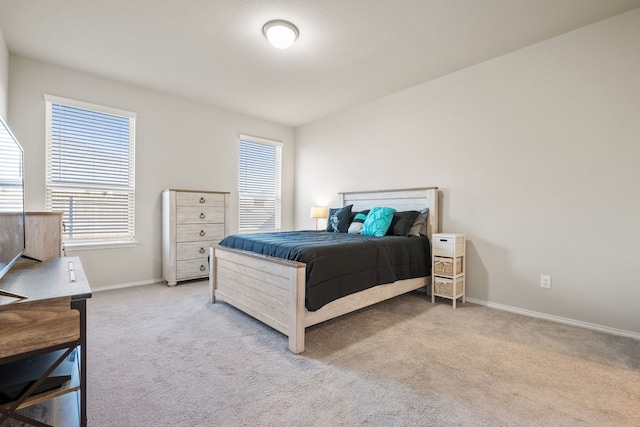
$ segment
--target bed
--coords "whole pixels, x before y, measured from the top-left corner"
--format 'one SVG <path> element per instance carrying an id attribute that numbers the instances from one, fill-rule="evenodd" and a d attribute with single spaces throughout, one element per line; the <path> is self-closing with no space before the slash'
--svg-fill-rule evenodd
<path id="1" fill-rule="evenodd" d="M 288 349 L 297 354 L 304 352 L 305 328 L 431 284 L 430 275 L 399 280 L 374 286 L 331 301 L 310 312 L 305 305 L 306 294 L 307 264 L 219 245 L 210 249 L 210 273 L 209 278 L 210 302 L 215 304 L 217 297 L 288 336 Z M 353 205 L 352 211 L 363 211 L 378 206 L 392 207 L 398 211 L 421 210 L 428 208 L 427 225 L 427 236 L 430 242 L 432 234 L 438 232 L 438 187 L 393 190 L 339 193 L 339 206 Z M 426 263 L 431 264 L 430 258 Z"/>

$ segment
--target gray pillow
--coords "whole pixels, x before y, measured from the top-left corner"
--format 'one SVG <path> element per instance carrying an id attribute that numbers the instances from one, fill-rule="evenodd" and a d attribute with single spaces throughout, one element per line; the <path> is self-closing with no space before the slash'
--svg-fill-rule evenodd
<path id="1" fill-rule="evenodd" d="M 394 213 L 392 221 L 386 235 L 407 236 L 409 235 L 409 231 L 415 222 L 415 221 L 420 214 L 420 212 L 416 211 L 403 211 Z"/>
<path id="2" fill-rule="evenodd" d="M 409 236 L 418 236 L 422 235 L 423 236 L 427 236 L 427 229 L 428 207 L 420 211 L 420 215 L 417 217 L 408 233 Z"/>

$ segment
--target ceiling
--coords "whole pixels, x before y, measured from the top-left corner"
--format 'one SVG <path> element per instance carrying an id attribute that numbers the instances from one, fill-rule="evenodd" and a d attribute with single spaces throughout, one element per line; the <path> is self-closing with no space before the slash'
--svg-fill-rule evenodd
<path id="1" fill-rule="evenodd" d="M 208 104 L 228 110 L 295 127 L 351 107 L 442 76 L 640 6 L 639 0 L 230 0 L 0 0 L 0 26 L 9 50 L 13 54 L 53 63 Z M 283 51 L 271 47 L 261 33 L 262 26 L 271 19 L 287 19 L 300 29 L 300 36 L 292 48 Z"/>

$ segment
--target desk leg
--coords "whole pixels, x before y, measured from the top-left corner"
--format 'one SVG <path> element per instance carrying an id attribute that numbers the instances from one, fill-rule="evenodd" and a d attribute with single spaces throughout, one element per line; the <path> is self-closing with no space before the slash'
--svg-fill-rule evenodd
<path id="1" fill-rule="evenodd" d="M 85 298 L 84 299 L 72 301 L 71 306 L 74 309 L 78 310 L 80 314 L 80 427 L 87 427 L 87 413 L 86 409 L 87 387 L 87 354 L 86 331 L 86 302 Z"/>

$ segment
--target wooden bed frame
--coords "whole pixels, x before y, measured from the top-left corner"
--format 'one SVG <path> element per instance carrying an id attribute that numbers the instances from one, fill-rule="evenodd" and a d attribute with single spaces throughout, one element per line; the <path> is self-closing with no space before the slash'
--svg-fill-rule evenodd
<path id="1" fill-rule="evenodd" d="M 307 311 L 305 307 L 305 290 L 306 264 L 224 247 L 217 246 L 209 249 L 211 257 L 209 281 L 210 291 L 210 302 L 215 303 L 217 297 L 275 329 L 289 337 L 289 350 L 297 354 L 304 351 L 305 328 L 431 284 L 431 276 L 397 281 L 392 284 L 383 284 L 336 300 L 313 312 Z M 341 206 L 353 205 L 353 211 L 359 211 L 378 206 L 387 206 L 395 208 L 399 211 L 429 209 L 428 222 L 428 236 L 431 242 L 431 235 L 438 232 L 438 187 L 393 190 L 339 193 Z"/>

